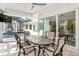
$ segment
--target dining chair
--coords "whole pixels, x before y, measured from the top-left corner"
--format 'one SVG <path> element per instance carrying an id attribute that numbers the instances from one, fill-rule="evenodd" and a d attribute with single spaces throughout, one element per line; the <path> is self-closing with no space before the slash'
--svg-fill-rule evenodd
<path id="1" fill-rule="evenodd" d="M 60 37 L 57 42 L 57 44 L 55 44 L 54 48 L 48 47 L 48 49 L 47 47 L 45 51 L 47 55 L 49 56 L 49 55 L 46 51 L 48 51 L 54 55 L 52 56 L 62 56 L 63 54 L 63 47 L 65 46 L 66 42 L 66 37 L 64 36 L 65 37 Z"/>
<path id="2" fill-rule="evenodd" d="M 47 31 L 43 32 L 42 36 L 45 37 L 47 37 Z"/>
<path id="3" fill-rule="evenodd" d="M 28 44 L 23 40 L 21 40 L 21 38 L 17 35 L 15 33 L 15 38 L 17 42 L 15 43 L 17 43 L 17 47 L 16 50 L 18 50 L 18 45 L 20 41 L 21 43 L 21 44 L 25 46 L 26 45 Z"/>
<path id="4" fill-rule="evenodd" d="M 53 51 L 53 56 L 62 56 L 63 54 L 63 47 L 65 46 L 67 39 L 66 40 L 67 36 L 64 35 L 64 31 L 62 30 L 60 30 L 59 33 L 59 35 L 57 43 L 55 46 L 56 46 L 54 52 Z"/>
<path id="5" fill-rule="evenodd" d="M 24 56 L 29 54 L 34 51 L 34 55 L 36 56 L 36 50 L 34 46 L 31 46 L 26 43 L 23 44 L 21 41 L 21 38 L 17 35 L 15 33 L 15 37 L 17 42 L 17 46 L 19 49 L 18 57 L 19 56 L 21 55 L 21 52 Z"/>
<path id="6" fill-rule="evenodd" d="M 48 32 L 47 34 L 47 38 L 54 40 L 53 41 L 53 43 L 51 47 L 53 46 L 54 48 L 55 40 L 55 33 L 53 32 Z"/>
<path id="7" fill-rule="evenodd" d="M 62 56 L 63 54 L 63 49 L 66 43 L 66 37 L 64 36 L 65 37 L 60 37 L 58 40 L 56 47 L 53 53 L 53 56 Z"/>
<path id="8" fill-rule="evenodd" d="M 54 36 L 55 37 L 54 33 L 55 34 L 54 32 L 48 32 L 47 35 L 48 38 L 53 40 Z"/>
<path id="9" fill-rule="evenodd" d="M 26 37 L 30 35 L 30 32 L 28 31 L 24 31 L 24 41 L 27 42 L 28 45 L 30 45 L 30 43 L 27 39 Z"/>

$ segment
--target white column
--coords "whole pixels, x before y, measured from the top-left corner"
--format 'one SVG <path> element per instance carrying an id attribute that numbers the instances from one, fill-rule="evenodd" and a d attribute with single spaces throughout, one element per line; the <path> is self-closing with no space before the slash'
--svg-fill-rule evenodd
<path id="1" fill-rule="evenodd" d="M 36 23 L 35 26 L 35 31 L 38 32 L 38 23 Z"/>
<path id="2" fill-rule="evenodd" d="M 33 26 L 34 24 L 30 24 L 32 25 L 32 29 L 31 29 L 34 33 Z"/>
<path id="3" fill-rule="evenodd" d="M 34 22 L 33 20 L 34 24 L 35 22 L 35 30 L 38 34 L 39 36 L 38 26 L 39 28 L 38 21 L 39 23 L 38 14 L 34 14 L 33 17 Z"/>
<path id="4" fill-rule="evenodd" d="M 11 24 L 13 25 L 14 32 L 16 32 L 16 24 L 15 23 Z"/>
<path id="5" fill-rule="evenodd" d="M 29 29 L 29 23 L 28 25 L 28 31 Z"/>
<path id="6" fill-rule="evenodd" d="M 58 14 L 56 14 L 56 43 L 58 39 Z"/>
<path id="7" fill-rule="evenodd" d="M 45 17 L 44 24 L 44 31 L 47 31 L 47 22 Z"/>
<path id="8" fill-rule="evenodd" d="M 36 20 L 38 20 L 37 23 L 37 31 L 39 37 L 39 18 Z"/>
<path id="9" fill-rule="evenodd" d="M 47 24 L 46 28 L 47 26 L 47 31 L 50 31 L 50 27 L 49 22 L 51 20 L 47 19 Z"/>
<path id="10" fill-rule="evenodd" d="M 15 28 L 16 33 L 17 31 L 17 21 L 15 21 L 15 25 L 16 23 Z"/>
<path id="11" fill-rule="evenodd" d="M 14 32 L 17 32 L 17 21 L 14 20 L 12 21 L 13 25 Z"/>
<path id="12" fill-rule="evenodd" d="M 3 23 L 3 33 L 7 32 L 5 31 L 6 29 L 5 25 L 7 24 Z"/>
<path id="13" fill-rule="evenodd" d="M 12 24 L 14 31 L 15 33 L 16 31 L 16 21 L 12 19 Z"/>
<path id="14" fill-rule="evenodd" d="M 3 40 L 3 31 L 2 26 L 2 22 L 0 22 L 0 42 L 4 41 Z"/>
<path id="15" fill-rule="evenodd" d="M 76 45 L 76 49 L 79 49 L 79 8 L 77 8 L 76 11 L 75 16 L 76 14 L 75 18 L 76 16 L 76 43 L 75 41 Z"/>

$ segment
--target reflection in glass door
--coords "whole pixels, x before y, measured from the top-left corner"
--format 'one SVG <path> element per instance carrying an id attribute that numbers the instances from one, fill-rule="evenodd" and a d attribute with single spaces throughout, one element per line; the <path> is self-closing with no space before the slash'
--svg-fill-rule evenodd
<path id="1" fill-rule="evenodd" d="M 67 35 L 67 43 L 65 44 L 75 47 L 75 13 L 73 12 L 69 12 L 62 15 L 59 15 L 58 25 L 59 27 L 58 26 L 59 30 L 58 28 L 59 33 L 59 37 L 61 33 L 60 32 L 64 33 L 64 35 Z M 71 16 L 72 16 L 72 17 L 71 18 Z"/>

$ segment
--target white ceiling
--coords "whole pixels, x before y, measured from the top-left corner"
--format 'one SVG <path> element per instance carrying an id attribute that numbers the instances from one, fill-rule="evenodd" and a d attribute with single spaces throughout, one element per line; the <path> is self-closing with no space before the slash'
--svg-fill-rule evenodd
<path id="1" fill-rule="evenodd" d="M 4 10 L 5 12 L 9 12 L 20 13 L 25 14 L 32 15 L 38 12 L 42 9 L 50 5 L 52 4 L 50 3 L 51 4 L 47 3 L 47 5 L 43 6 L 35 6 L 33 10 L 31 9 L 32 7 L 32 3 L 0 3 L 0 9 Z"/>
<path id="2" fill-rule="evenodd" d="M 68 9 L 72 9 L 78 7 L 79 7 L 79 4 L 75 3 L 45 3 L 48 5 L 42 6 L 35 6 L 35 7 L 32 11 L 31 7 L 32 9 L 32 3 L 0 3 L 0 9 L 4 10 L 6 12 L 5 15 L 8 11 L 8 15 L 9 13 L 13 13 L 14 15 L 18 14 L 16 15 L 21 15 L 25 16 L 32 15 L 33 17 L 33 14 L 38 14 L 39 16 L 37 17 L 42 18 L 51 16 L 55 13 L 58 12 L 62 12 Z M 70 17 L 75 16 L 71 13 L 66 13 L 68 14 L 64 14 L 68 16 L 71 15 L 73 15 Z M 66 18 L 65 16 L 63 17 Z M 10 15 L 11 15 L 12 14 L 10 14 Z"/>
<path id="3" fill-rule="evenodd" d="M 52 5 L 47 7 L 43 9 L 39 12 L 38 11 L 39 17 L 39 19 L 47 17 L 53 16 L 57 14 L 63 14 L 69 12 L 73 10 L 73 11 L 77 9 L 75 8 L 79 8 L 79 3 L 56 3 L 52 4 Z M 70 15 L 70 13 L 66 14 L 69 15 Z"/>

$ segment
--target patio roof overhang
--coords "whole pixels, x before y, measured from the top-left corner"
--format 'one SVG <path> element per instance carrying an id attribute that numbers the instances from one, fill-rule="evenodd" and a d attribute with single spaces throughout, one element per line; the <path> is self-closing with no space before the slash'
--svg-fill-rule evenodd
<path id="1" fill-rule="evenodd" d="M 12 20 L 16 20 L 23 23 L 27 22 L 31 22 L 32 20 L 28 18 L 22 19 L 24 18 L 20 17 L 12 16 Z"/>

